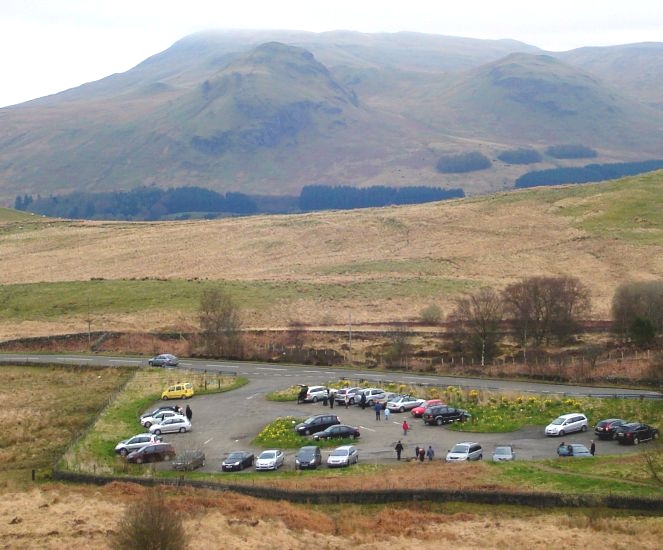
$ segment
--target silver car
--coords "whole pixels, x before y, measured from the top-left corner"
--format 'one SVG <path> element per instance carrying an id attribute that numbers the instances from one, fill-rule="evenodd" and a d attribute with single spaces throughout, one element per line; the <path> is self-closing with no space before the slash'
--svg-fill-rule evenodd
<path id="1" fill-rule="evenodd" d="M 426 401 L 423 399 L 417 398 L 407 395 L 401 395 L 396 398 L 391 400 L 386 403 L 386 408 L 393 412 L 401 412 L 408 411 L 420 405 Z"/>
<path id="2" fill-rule="evenodd" d="M 264 470 L 276 470 L 284 464 L 285 454 L 280 450 L 278 449 L 264 450 L 257 458 L 255 461 L 255 469 L 259 471 Z"/>
<path id="3" fill-rule="evenodd" d="M 141 417 L 140 421 L 141 425 L 148 429 L 154 424 L 162 423 L 165 419 L 176 416 L 184 416 L 177 412 L 170 410 L 163 410 L 152 416 Z"/>
<path id="4" fill-rule="evenodd" d="M 357 448 L 351 445 L 347 445 L 338 447 L 332 451 L 328 457 L 327 462 L 327 467 L 346 467 L 358 463 L 358 452 Z"/>
<path id="5" fill-rule="evenodd" d="M 121 441 L 115 446 L 115 453 L 126 457 L 129 453 L 139 449 L 146 445 L 151 444 L 158 443 L 161 438 L 151 433 L 142 433 Z"/>
<path id="6" fill-rule="evenodd" d="M 516 456 L 512 446 L 508 445 L 506 446 L 497 446 L 493 452 L 492 459 L 494 462 L 509 461 L 515 460 Z"/>
<path id="7" fill-rule="evenodd" d="M 174 367 L 178 366 L 178 358 L 171 354 L 160 354 L 148 360 L 148 364 L 151 366 L 170 367 Z"/>
<path id="8" fill-rule="evenodd" d="M 190 431 L 191 427 L 190 421 L 185 416 L 176 415 L 164 419 L 160 423 L 151 425 L 149 429 L 151 433 L 158 435 L 165 433 L 181 433 Z"/>

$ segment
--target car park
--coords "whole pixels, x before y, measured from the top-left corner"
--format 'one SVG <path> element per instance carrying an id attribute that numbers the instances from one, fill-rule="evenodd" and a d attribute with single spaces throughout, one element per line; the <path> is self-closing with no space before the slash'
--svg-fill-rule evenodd
<path id="1" fill-rule="evenodd" d="M 439 405 L 426 409 L 422 417 L 425 425 L 441 425 L 453 422 L 463 422 L 471 416 L 468 412 L 463 409 L 459 409 L 445 405 Z"/>
<path id="2" fill-rule="evenodd" d="M 285 456 L 282 450 L 276 449 L 270 449 L 262 452 L 255 461 L 255 468 L 257 471 L 272 470 L 276 470 L 284 464 Z"/>
<path id="3" fill-rule="evenodd" d="M 163 433 L 183 433 L 191 430 L 191 423 L 187 418 L 180 415 L 176 415 L 163 419 L 160 423 L 154 424 L 149 427 L 150 432 L 156 435 L 160 435 Z"/>
<path id="4" fill-rule="evenodd" d="M 329 389 L 325 386 L 321 386 L 312 386 L 308 387 L 306 394 L 304 398 L 304 402 L 311 402 L 316 403 L 327 398 Z"/>
<path id="5" fill-rule="evenodd" d="M 448 452 L 446 456 L 446 462 L 475 461 L 483 459 L 483 450 L 481 444 L 474 442 L 462 442 L 457 444 L 450 450 Z"/>
<path id="6" fill-rule="evenodd" d="M 148 364 L 151 366 L 168 367 L 174 367 L 178 366 L 178 358 L 171 354 L 160 354 L 148 360 Z"/>
<path id="7" fill-rule="evenodd" d="M 160 442 L 155 444 L 150 444 L 130 453 L 126 457 L 128 462 L 137 464 L 170 460 L 176 456 L 176 452 L 172 444 Z"/>
<path id="8" fill-rule="evenodd" d="M 254 462 L 254 454 L 247 451 L 233 451 L 222 462 L 221 467 L 222 471 L 240 471 L 246 468 L 253 466 Z"/>
<path id="9" fill-rule="evenodd" d="M 439 399 L 431 399 L 426 401 L 420 405 L 414 408 L 410 411 L 412 416 L 418 418 L 422 417 L 426 409 L 435 406 L 442 405 L 446 405 Z"/>
<path id="10" fill-rule="evenodd" d="M 614 439 L 616 435 L 616 432 L 619 427 L 628 423 L 626 420 L 620 419 L 612 418 L 599 421 L 596 425 L 594 429 L 594 435 L 600 439 Z"/>
<path id="11" fill-rule="evenodd" d="M 550 436 L 563 436 L 570 433 L 583 431 L 582 432 L 587 431 L 588 421 L 586 415 L 579 413 L 563 414 L 551 422 L 545 429 L 545 435 Z"/>
<path id="12" fill-rule="evenodd" d="M 340 420 L 338 416 L 333 414 L 327 414 L 323 415 L 315 415 L 308 418 L 303 422 L 296 425 L 294 429 L 298 435 L 307 436 L 321 431 L 331 426 L 341 424 Z"/>
<path id="13" fill-rule="evenodd" d="M 314 440 L 326 439 L 347 438 L 357 438 L 361 436 L 358 428 L 341 424 L 328 427 L 324 430 L 313 435 Z"/>
<path id="14" fill-rule="evenodd" d="M 557 449 L 558 456 L 563 457 L 592 457 L 590 450 L 585 446 L 581 444 L 577 444 L 560 444 Z"/>
<path id="15" fill-rule="evenodd" d="M 168 387 L 162 392 L 161 397 L 162 400 L 175 399 L 181 398 L 182 399 L 186 399 L 192 397 L 194 394 L 194 389 L 192 384 L 187 382 L 181 382 Z"/>
<path id="16" fill-rule="evenodd" d="M 327 467 L 347 467 L 353 464 L 357 464 L 359 456 L 357 448 L 351 445 L 337 447 L 330 453 L 327 459 Z"/>
<path id="17" fill-rule="evenodd" d="M 181 471 L 192 471 L 205 465 L 205 455 L 203 451 L 199 450 L 187 450 L 180 454 L 176 455 L 176 456 L 172 463 L 173 469 Z"/>
<path id="18" fill-rule="evenodd" d="M 141 425 L 148 429 L 154 424 L 162 423 L 165 419 L 177 416 L 187 418 L 183 415 L 177 412 L 168 410 L 163 411 L 159 412 L 153 416 L 142 417 L 140 420 Z"/>
<path id="19" fill-rule="evenodd" d="M 162 439 L 151 433 L 142 433 L 121 441 L 115 446 L 115 453 L 125 457 L 130 453 L 146 445 L 157 443 Z"/>
<path id="20" fill-rule="evenodd" d="M 365 397 L 365 404 L 371 406 L 377 401 L 384 399 L 385 391 L 379 388 L 366 388 L 359 391 L 355 397 L 355 404 L 359 404 L 361 401 L 361 396 L 364 395 Z"/>
<path id="21" fill-rule="evenodd" d="M 497 446 L 494 451 L 492 457 L 493 462 L 511 461 L 515 460 L 516 456 L 512 446 L 508 445 L 502 446 Z"/>
<path id="22" fill-rule="evenodd" d="M 659 435 L 658 429 L 646 424 L 638 423 L 628 423 L 617 428 L 615 439 L 621 444 L 632 444 L 637 445 L 641 442 L 658 439 Z"/>
<path id="23" fill-rule="evenodd" d="M 344 404 L 346 395 L 348 398 L 348 404 L 355 404 L 355 397 L 360 389 L 359 387 L 351 387 L 349 388 L 341 388 L 335 392 L 335 402 L 338 404 Z"/>
<path id="24" fill-rule="evenodd" d="M 315 469 L 321 465 L 322 459 L 320 447 L 311 445 L 307 446 L 301 447 L 295 456 L 295 469 Z"/>
<path id="25" fill-rule="evenodd" d="M 401 395 L 392 400 L 388 401 L 386 404 L 386 408 L 393 412 L 403 412 L 411 410 L 416 407 L 421 405 L 425 400 L 408 395 Z"/>

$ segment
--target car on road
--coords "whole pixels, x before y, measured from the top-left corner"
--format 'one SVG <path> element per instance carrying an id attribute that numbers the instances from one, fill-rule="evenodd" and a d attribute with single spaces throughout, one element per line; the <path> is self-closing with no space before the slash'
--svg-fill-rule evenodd
<path id="1" fill-rule="evenodd" d="M 631 444 L 638 445 L 640 442 L 658 439 L 659 435 L 658 429 L 646 424 L 640 423 L 629 423 L 621 426 L 617 429 L 615 439 L 621 444 Z"/>
<path id="2" fill-rule="evenodd" d="M 346 445 L 344 446 L 339 446 L 330 453 L 327 459 L 327 466 L 331 468 L 334 467 L 347 467 L 353 464 L 357 464 L 359 456 L 357 448 L 351 445 Z"/>
<path id="3" fill-rule="evenodd" d="M 616 435 L 616 431 L 619 427 L 628 423 L 628 421 L 621 419 L 613 418 L 602 420 L 596 424 L 594 430 L 594 435 L 600 439 L 614 439 Z"/>
<path id="4" fill-rule="evenodd" d="M 323 415 L 315 415 L 308 418 L 303 422 L 296 425 L 294 429 L 298 435 L 307 436 L 321 431 L 333 425 L 337 425 L 341 423 L 339 417 L 333 414 L 327 414 Z"/>
<path id="5" fill-rule="evenodd" d="M 121 441 L 115 446 L 115 453 L 125 457 L 131 452 L 137 450 L 146 445 L 157 443 L 162 439 L 155 435 L 150 433 L 142 433 Z"/>
<path id="6" fill-rule="evenodd" d="M 170 460 L 176 456 L 175 450 L 172 444 L 160 442 L 159 443 L 146 445 L 137 450 L 130 453 L 126 457 L 128 462 L 140 464 L 144 463 Z"/>
<path id="7" fill-rule="evenodd" d="M 173 461 L 172 465 L 173 469 L 181 471 L 192 471 L 205 465 L 205 455 L 203 451 L 199 450 L 187 450 L 182 453 L 177 455 Z"/>
<path id="8" fill-rule="evenodd" d="M 255 467 L 256 471 L 271 470 L 275 471 L 280 467 L 284 465 L 285 455 L 280 449 L 270 449 L 262 452 L 255 461 Z"/>
<path id="9" fill-rule="evenodd" d="M 430 399 L 418 406 L 413 408 L 411 411 L 411 415 L 417 418 L 421 418 L 423 415 L 426 409 L 435 406 L 442 405 L 446 405 L 439 399 Z"/>
<path id="10" fill-rule="evenodd" d="M 364 388 L 359 391 L 355 397 L 355 404 L 359 404 L 361 401 L 361 396 L 364 395 L 365 397 L 365 402 L 368 406 L 372 406 L 375 402 L 384 399 L 385 391 L 379 388 Z"/>
<path id="11" fill-rule="evenodd" d="M 303 400 L 305 402 L 311 402 L 316 403 L 328 397 L 328 388 L 325 386 L 310 386 L 307 390 L 306 394 Z"/>
<path id="12" fill-rule="evenodd" d="M 168 387 L 162 392 L 161 397 L 162 400 L 175 399 L 181 398 L 182 399 L 186 399 L 192 397 L 194 394 L 194 389 L 192 384 L 188 382 L 181 382 Z"/>
<path id="13" fill-rule="evenodd" d="M 560 444 L 557 448 L 557 452 L 558 456 L 563 457 L 592 457 L 590 450 L 585 446 L 581 444 Z"/>
<path id="14" fill-rule="evenodd" d="M 326 439 L 345 438 L 353 438 L 355 439 L 361 437 L 358 428 L 341 424 L 328 427 L 324 430 L 313 435 L 314 440 Z"/>
<path id="15" fill-rule="evenodd" d="M 583 414 L 579 413 L 568 413 L 560 416 L 551 422 L 545 429 L 545 435 L 550 436 L 563 436 L 570 433 L 583 431 L 582 432 L 587 431 L 588 423 L 587 417 Z"/>
<path id="16" fill-rule="evenodd" d="M 416 407 L 419 406 L 425 402 L 425 400 L 408 395 L 401 395 L 385 403 L 387 408 L 393 412 L 403 412 L 411 410 Z"/>
<path id="17" fill-rule="evenodd" d="M 163 419 L 160 423 L 153 424 L 149 427 L 149 431 L 157 436 L 163 433 L 183 433 L 191 430 L 191 424 L 188 418 L 178 415 Z"/>
<path id="18" fill-rule="evenodd" d="M 315 469 L 321 465 L 322 459 L 320 448 L 317 446 L 304 446 L 300 448 L 295 457 L 295 469 Z"/>
<path id="19" fill-rule="evenodd" d="M 349 404 L 355 404 L 355 397 L 357 393 L 361 388 L 357 387 L 350 387 L 348 388 L 342 388 L 336 391 L 335 396 L 335 402 L 338 404 L 344 404 L 346 395 L 347 395 Z"/>
<path id="20" fill-rule="evenodd" d="M 448 405 L 439 405 L 427 408 L 422 417 L 425 425 L 441 425 L 453 422 L 463 422 L 472 416 L 465 410 L 447 406 Z"/>
<path id="21" fill-rule="evenodd" d="M 151 366 L 168 367 L 174 367 L 178 366 L 178 358 L 171 354 L 165 353 L 167 354 L 160 354 L 148 360 L 148 364 Z"/>
<path id="22" fill-rule="evenodd" d="M 462 442 L 457 444 L 450 450 L 448 452 L 446 456 L 446 462 L 475 461 L 483 459 L 483 450 L 481 444 L 474 442 Z"/>
<path id="23" fill-rule="evenodd" d="M 511 461 L 515 460 L 516 456 L 512 446 L 508 445 L 502 446 L 497 446 L 493 452 L 492 459 L 494 462 Z"/>
<path id="24" fill-rule="evenodd" d="M 253 466 L 254 462 L 254 454 L 247 451 L 233 451 L 222 462 L 221 467 L 222 471 L 240 471 L 246 468 Z"/>
<path id="25" fill-rule="evenodd" d="M 173 417 L 178 416 L 186 418 L 184 415 L 174 411 L 169 410 L 165 410 L 159 412 L 153 416 L 149 416 L 143 417 L 140 420 L 141 425 L 148 429 L 154 424 L 162 423 L 165 419 Z"/>

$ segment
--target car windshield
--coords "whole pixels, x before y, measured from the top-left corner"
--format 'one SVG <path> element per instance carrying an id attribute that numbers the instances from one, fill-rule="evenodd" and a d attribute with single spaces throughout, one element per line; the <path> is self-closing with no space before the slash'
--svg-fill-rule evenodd
<path id="1" fill-rule="evenodd" d="M 227 460 L 238 460 L 242 459 L 243 456 L 242 453 L 236 452 L 234 452 L 229 455 L 228 454 Z"/>
<path id="2" fill-rule="evenodd" d="M 260 456 L 261 459 L 270 459 L 275 458 L 276 454 L 274 451 L 264 451 Z"/>
<path id="3" fill-rule="evenodd" d="M 454 446 L 451 452 L 454 453 L 466 453 L 468 452 L 469 446 L 460 444 Z"/>
<path id="4" fill-rule="evenodd" d="M 566 419 L 562 417 L 560 417 L 556 419 L 550 424 L 557 425 L 563 424 Z"/>
<path id="5" fill-rule="evenodd" d="M 494 454 L 499 455 L 510 455 L 511 453 L 511 451 L 509 447 L 496 447 L 495 452 Z"/>
<path id="6" fill-rule="evenodd" d="M 308 424 L 306 425 L 313 423 L 316 419 L 317 421 L 317 417 L 309 417 L 311 418 L 307 418 L 304 422 L 304 424 Z"/>
<path id="7" fill-rule="evenodd" d="M 349 454 L 349 450 L 345 449 L 337 449 L 331 452 L 331 456 L 346 456 Z"/>

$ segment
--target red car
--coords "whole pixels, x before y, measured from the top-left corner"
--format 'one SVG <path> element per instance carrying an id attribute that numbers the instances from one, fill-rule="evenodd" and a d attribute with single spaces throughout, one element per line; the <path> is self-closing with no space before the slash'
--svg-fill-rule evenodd
<path id="1" fill-rule="evenodd" d="M 439 399 L 432 399 L 427 401 L 421 405 L 412 409 L 411 412 L 412 416 L 418 418 L 422 417 L 426 408 L 437 405 L 446 405 Z"/>

